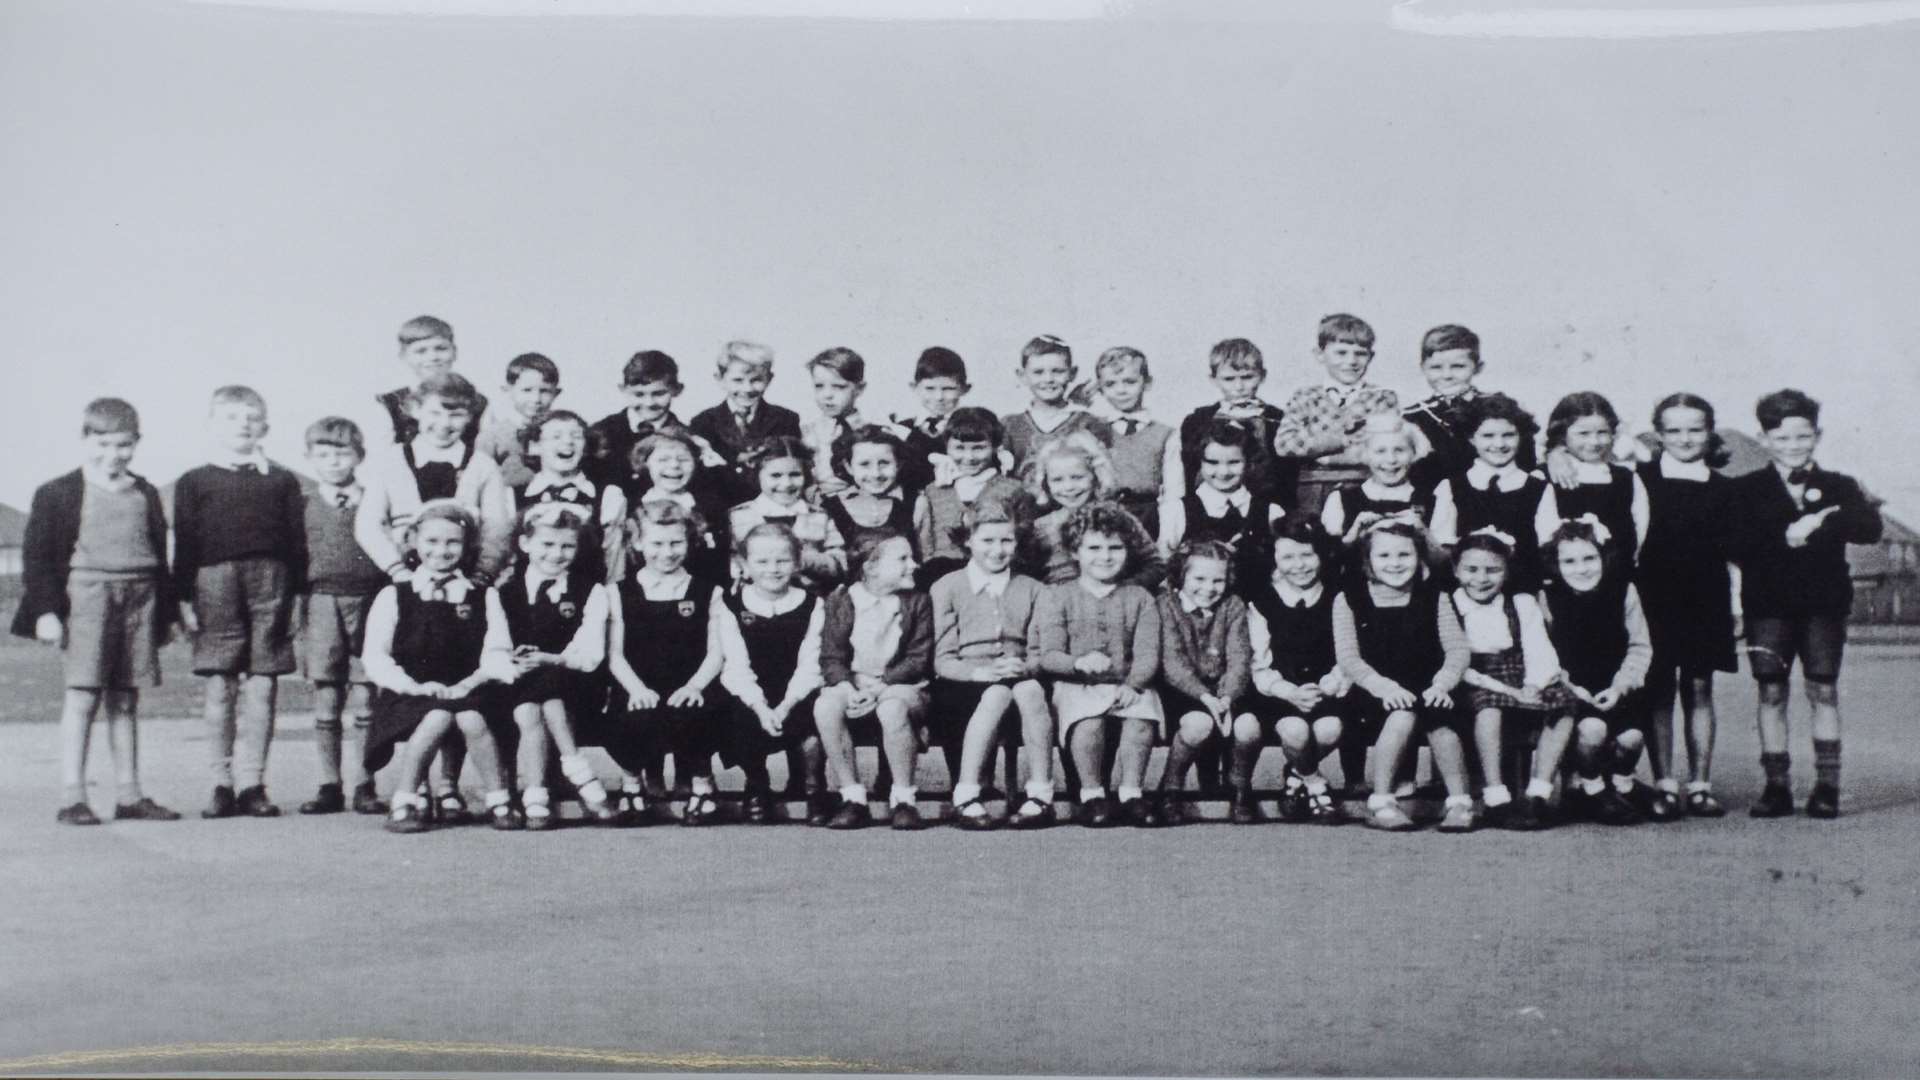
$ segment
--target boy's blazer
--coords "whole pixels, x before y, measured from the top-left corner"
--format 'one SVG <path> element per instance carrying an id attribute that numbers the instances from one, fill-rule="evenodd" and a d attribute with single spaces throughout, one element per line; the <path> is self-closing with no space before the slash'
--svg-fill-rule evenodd
<path id="1" fill-rule="evenodd" d="M 1805 490 L 1806 510 L 1795 503 L 1779 470 L 1771 464 L 1728 482 L 1727 504 L 1732 508 L 1731 551 L 1742 570 L 1742 606 L 1747 619 L 1758 616 L 1845 615 L 1852 607 L 1853 589 L 1845 552 L 1847 543 L 1873 543 L 1882 536 L 1883 522 L 1874 502 L 1853 478 L 1813 466 Z M 1790 548 L 1784 536 L 1788 526 L 1803 516 L 1832 506 L 1839 507 L 1801 548 Z"/>
<path id="2" fill-rule="evenodd" d="M 725 404 L 716 405 L 696 414 L 688 424 L 689 429 L 726 460 L 729 477 L 726 489 L 730 502 L 744 502 L 759 494 L 756 478 L 746 474 L 741 463 L 744 453 L 759 441 L 780 436 L 801 438 L 801 426 L 798 413 L 763 400 L 758 406 L 748 427 L 743 431 Z"/>
<path id="3" fill-rule="evenodd" d="M 33 497 L 23 543 L 23 596 L 10 628 L 14 635 L 34 638 L 38 617 L 51 612 L 65 620 L 69 611 L 67 587 L 72 555 L 78 537 L 85 482 L 83 472 L 78 469 L 39 486 Z M 149 537 L 155 551 L 166 557 L 168 527 L 158 490 L 143 477 L 133 475 L 134 486 L 146 497 Z M 165 566 L 155 569 L 157 630 L 162 636 L 177 612 L 174 590 Z"/>
<path id="4" fill-rule="evenodd" d="M 901 605 L 901 640 L 882 677 L 889 686 L 922 683 L 930 678 L 932 665 L 933 627 L 931 601 L 925 593 L 903 592 L 896 595 Z M 820 646 L 820 662 L 824 685 L 830 686 L 851 680 L 853 656 L 851 638 L 855 616 L 854 603 L 846 586 L 831 592 L 824 601 L 823 624 Z"/>

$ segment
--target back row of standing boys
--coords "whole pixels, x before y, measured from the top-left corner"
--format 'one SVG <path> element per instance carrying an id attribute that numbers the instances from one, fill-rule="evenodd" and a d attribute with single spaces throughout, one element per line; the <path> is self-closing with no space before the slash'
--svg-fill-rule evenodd
<path id="1" fill-rule="evenodd" d="M 178 618 L 204 678 L 215 788 L 203 817 L 277 815 L 263 782 L 278 676 L 293 672 L 296 630 L 318 695 L 319 792 L 301 812 L 378 812 L 399 833 L 466 816 L 457 778 L 470 754 L 496 828 L 550 829 L 561 776 L 594 820 L 637 825 L 653 816 L 667 753 L 688 789 L 685 824 L 714 818 L 714 757 L 745 772 L 745 819 L 774 816 L 768 759 L 783 752 L 811 823 L 853 829 L 871 821 L 853 745 L 877 740 L 891 775 L 890 824 L 918 828 L 915 757 L 931 741 L 947 754 L 959 827 L 1042 827 L 1055 821 L 1054 754 L 1029 752 L 1026 786 L 998 814 L 981 801 L 983 772 L 1001 742 L 1059 747 L 1080 823 L 1158 825 L 1181 819 L 1177 796 L 1199 754 L 1226 757 L 1234 822 L 1260 821 L 1251 775 L 1263 745 L 1283 747 L 1287 820 L 1341 820 L 1320 762 L 1337 749 L 1350 784 L 1368 769 L 1367 823 L 1405 830 L 1408 750 L 1424 739 L 1447 792 L 1440 829 L 1535 828 L 1573 817 L 1618 824 L 1725 813 L 1710 786 L 1713 672 L 1734 670 L 1736 563 L 1767 780 L 1754 817 L 1792 814 L 1786 719 L 1789 671 L 1797 658 L 1812 706 L 1816 778 L 1805 812 L 1837 815 L 1840 747 L 1836 684 L 1851 593 L 1843 545 L 1878 538 L 1879 512 L 1854 480 L 1814 464 L 1820 406 L 1793 389 L 1766 395 L 1755 410 L 1773 466 L 1728 480 L 1711 404 L 1686 392 L 1659 401 L 1637 468 L 1616 461 L 1619 415 L 1598 393 L 1569 393 L 1550 413 L 1538 472 L 1535 419 L 1509 396 L 1479 390 L 1479 339 L 1459 325 L 1427 332 L 1419 361 L 1434 395 L 1410 406 L 1366 380 L 1375 335 L 1363 320 L 1337 314 L 1321 321 L 1316 352 L 1328 376 L 1276 407 L 1258 397 L 1267 370 L 1251 341 L 1222 340 L 1208 359 L 1220 400 L 1169 426 L 1147 411 L 1148 358 L 1132 348 L 1107 349 L 1083 384 L 1068 344 L 1046 335 L 1026 343 L 1018 368 L 1031 405 L 1005 417 L 965 405 L 967 366 L 950 349 L 926 349 L 912 375 L 924 416 L 873 424 L 857 412 L 866 365 L 851 349 L 828 349 L 807 364 L 817 412 L 807 419 L 762 399 L 775 372 L 770 349 L 733 341 L 714 367 L 724 401 L 683 423 L 672 409 L 684 386 L 673 357 L 642 351 L 622 372 L 628 407 L 593 424 L 553 407 L 561 377 L 552 360 L 527 353 L 506 366 L 505 401 L 490 403 L 457 373 L 452 327 L 423 315 L 399 331 L 414 383 L 385 395 L 376 439 L 337 416 L 306 429 L 309 483 L 262 455 L 267 405 L 246 386 L 216 390 L 209 415 L 216 455 L 176 484 L 171 549 L 158 490 L 128 469 L 140 432 L 132 405 L 103 397 L 84 412 L 82 466 L 35 493 L 25 547 L 25 595 L 13 629 L 65 648 L 61 821 L 93 825 L 83 774 L 91 723 L 104 702 L 116 765 L 116 819 L 175 819 L 139 789 L 134 721 L 138 690 L 158 684 L 157 648 Z M 374 691 L 357 754 L 341 752 L 357 657 Z M 1684 708 L 1689 782 L 1673 771 L 1675 694 Z M 580 748 L 601 744 L 621 771 L 610 792 Z M 403 764 L 389 807 L 371 778 L 398 750 Z M 1154 744 L 1170 746 L 1159 792 L 1146 787 Z M 1648 735 L 1654 785 L 1633 780 Z"/>

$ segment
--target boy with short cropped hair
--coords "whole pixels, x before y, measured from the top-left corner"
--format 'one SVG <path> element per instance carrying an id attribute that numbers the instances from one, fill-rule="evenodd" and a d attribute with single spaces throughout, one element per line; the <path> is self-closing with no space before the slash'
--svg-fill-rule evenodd
<path id="1" fill-rule="evenodd" d="M 479 552 L 471 577 L 482 584 L 491 584 L 508 565 L 515 520 L 514 496 L 494 462 L 460 439 L 481 399 L 467 379 L 453 373 L 430 376 L 416 391 L 413 401 L 417 434 L 410 441 L 371 455 L 359 475 L 365 490 L 355 518 L 355 537 L 369 558 L 394 582 L 405 581 L 412 571 L 405 536 L 425 502 L 451 497 L 474 512 L 479 522 Z"/>
<path id="2" fill-rule="evenodd" d="M 1217 404 L 1200 407 L 1189 414 L 1180 425 L 1182 473 L 1188 491 L 1194 489 L 1209 428 L 1216 418 L 1247 428 L 1254 456 L 1246 462 L 1247 487 L 1254 495 L 1290 509 L 1294 498 L 1297 467 L 1292 461 L 1275 457 L 1273 450 L 1275 434 L 1286 413 L 1280 408 L 1259 398 L 1259 389 L 1266 377 L 1262 353 L 1256 345 L 1245 338 L 1231 338 L 1214 345 L 1209 355 L 1210 378 L 1222 400 Z"/>
<path id="3" fill-rule="evenodd" d="M 183 473 L 175 485 L 173 574 L 181 621 L 193 638 L 193 671 L 206 678 L 205 714 L 213 753 L 214 794 L 202 817 L 277 816 L 280 810 L 267 797 L 263 779 L 274 726 L 278 676 L 295 671 L 291 621 L 295 596 L 305 589 L 308 570 L 304 497 L 297 475 L 268 459 L 259 446 L 268 429 L 265 399 L 248 386 L 228 385 L 213 392 L 209 418 L 216 448 L 212 461 Z"/>
<path id="4" fill-rule="evenodd" d="M 503 389 L 505 400 L 488 404 L 481 416 L 475 441 L 476 451 L 494 460 L 509 486 L 518 488 L 532 478 L 535 466 L 527 453 L 533 429 L 551 410 L 561 391 L 559 368 L 551 359 L 539 353 L 517 355 L 507 364 Z"/>
<path id="5" fill-rule="evenodd" d="M 158 490 L 127 468 L 140 439 L 139 417 L 132 405 L 114 397 L 91 401 L 82 414 L 82 467 L 42 485 L 34 495 L 22 545 L 23 598 L 10 628 L 14 634 L 63 647 L 65 691 L 61 719 L 62 804 L 55 818 L 65 824 L 92 825 L 101 823 L 86 800 L 85 766 L 92 725 L 103 701 L 107 709 L 109 745 L 117 781 L 115 820 L 176 820 L 180 815 L 143 795 L 139 781 L 136 719 L 139 689 L 160 685 L 158 647 L 175 615 L 171 584 L 166 571 L 166 523 Z"/>
<path id="6" fill-rule="evenodd" d="M 814 480 L 814 496 L 821 499 L 847 491 L 853 485 L 836 472 L 833 461 L 833 447 L 840 437 L 867 425 L 858 411 L 857 403 L 866 386 L 866 365 L 863 357 L 849 347 L 831 347 L 814 356 L 806 366 L 812 384 L 815 412 L 801 421 L 802 442 L 813 455 L 811 469 Z"/>
<path id="7" fill-rule="evenodd" d="M 453 329 L 446 321 L 430 315 L 420 315 L 403 323 L 398 333 L 400 359 L 411 371 L 412 383 L 375 396 L 391 425 L 392 441 L 400 445 L 410 441 L 419 433 L 413 417 L 418 390 L 431 377 L 450 373 L 457 358 Z M 471 445 L 479 434 L 481 417 L 486 410 L 487 400 L 476 392 L 474 408 L 461 435 L 461 440 Z"/>
<path id="8" fill-rule="evenodd" d="M 351 789 L 353 811 L 364 814 L 386 814 L 388 807 L 376 795 L 373 778 L 364 774 L 360 761 L 368 722 L 363 701 L 353 714 L 351 747 L 343 753 L 343 720 L 356 684 L 365 691 L 365 678 L 354 679 L 354 662 L 363 649 L 366 614 L 374 596 L 388 579 L 354 539 L 355 515 L 365 490 L 354 475 L 365 455 L 364 438 L 358 426 L 349 419 L 333 416 L 314 421 L 305 432 L 306 454 L 317 483 L 305 489 L 304 522 L 309 564 L 303 610 L 305 672 L 315 689 L 315 741 L 322 779 L 315 797 L 299 807 L 302 814 L 334 814 L 348 809 L 347 792 Z"/>
<path id="9" fill-rule="evenodd" d="M 986 408 L 969 406 L 956 409 L 943 427 L 942 453 L 948 461 L 952 479 L 926 488 L 916 500 L 913 517 L 919 554 L 923 562 L 920 584 L 924 587 L 967 564 L 968 554 L 960 538 L 968 509 L 993 504 L 1004 505 L 1024 533 L 1038 516 L 1034 498 L 1020 481 L 1004 474 L 1001 468 L 1004 434 L 999 420 Z"/>
<path id="10" fill-rule="evenodd" d="M 799 416 L 791 410 L 763 400 L 773 377 L 773 352 L 768 346 L 738 339 L 725 345 L 716 363 L 715 378 L 725 396 L 723 402 L 698 413 L 688 427 L 725 461 L 726 495 L 729 503 L 749 502 L 758 492 L 757 478 L 742 464 L 746 451 L 759 442 L 776 437 L 802 438 Z"/>
<path id="11" fill-rule="evenodd" d="M 1165 515 L 1162 508 L 1179 504 L 1186 494 L 1180 443 L 1173 428 L 1154 417 L 1146 406 L 1145 393 L 1154 385 L 1146 355 L 1137 349 L 1123 346 L 1105 350 L 1095 364 L 1095 396 L 1090 411 L 1110 425 L 1113 434 L 1108 453 L 1114 470 L 1114 497 L 1158 540 Z"/>
<path id="12" fill-rule="evenodd" d="M 1072 403 L 1070 396 L 1077 371 L 1069 345 L 1055 335 L 1043 334 L 1030 339 L 1022 348 L 1018 376 L 1031 398 L 1028 409 L 1001 417 L 1005 446 L 1012 456 L 1008 471 L 1018 476 L 1029 455 L 1042 444 L 1085 430 L 1104 445 L 1111 445 L 1113 433 L 1107 422 Z"/>
<path id="13" fill-rule="evenodd" d="M 1480 337 L 1466 326 L 1447 324 L 1432 328 L 1421 337 L 1420 369 L 1434 394 L 1403 409 L 1403 416 L 1421 432 L 1429 451 L 1416 462 L 1410 477 L 1418 488 L 1429 492 L 1442 480 L 1468 469 L 1478 457 L 1471 443 L 1474 404 L 1484 394 L 1473 383 L 1483 368 Z M 1522 441 L 1513 463 L 1526 473 L 1536 468 L 1536 449 L 1530 439 Z"/>
<path id="14" fill-rule="evenodd" d="M 1875 502 L 1852 477 L 1820 467 L 1813 459 L 1821 435 L 1819 403 L 1799 390 L 1785 389 L 1761 397 L 1755 411 L 1772 465 L 1730 481 L 1728 503 L 1736 516 L 1727 533 L 1733 538 L 1733 558 L 1742 567 L 1741 588 L 1749 661 L 1759 689 L 1758 722 L 1766 784 L 1760 799 L 1749 811 L 1756 818 L 1784 817 L 1793 813 L 1787 716 L 1791 669 L 1797 657 L 1811 706 L 1816 782 L 1804 808 L 1810 818 L 1833 818 L 1839 815 L 1841 736 L 1837 687 L 1853 595 L 1845 545 L 1873 543 L 1882 536 L 1883 523 Z"/>
<path id="15" fill-rule="evenodd" d="M 1274 438 L 1275 453 L 1301 462 L 1296 487 L 1295 510 L 1310 515 L 1318 514 L 1329 493 L 1343 486 L 1363 480 L 1368 474 L 1361 447 L 1361 431 L 1370 416 L 1400 412 L 1396 392 L 1365 381 L 1374 354 L 1375 334 L 1369 323 L 1350 314 L 1339 313 L 1324 317 L 1319 324 L 1315 357 L 1329 377 L 1320 384 L 1301 387 L 1290 396 Z"/>
<path id="16" fill-rule="evenodd" d="M 965 361 L 953 350 L 933 345 L 922 352 L 914 365 L 912 387 L 922 411 L 920 416 L 894 416 L 891 421 L 905 432 L 906 458 L 900 463 L 899 482 L 904 492 L 910 497 L 937 481 L 938 460 L 942 458 L 946 425 L 970 389 Z"/>
<path id="17" fill-rule="evenodd" d="M 635 353 L 624 365 L 619 389 L 629 404 L 594 423 L 590 429 L 595 454 L 586 472 L 597 482 L 617 484 L 624 492 L 630 505 L 637 506 L 649 483 L 646 469 L 634 457 L 633 450 L 654 433 L 680 435 L 695 440 L 697 466 L 710 468 L 727 462 L 673 413 L 673 402 L 683 391 L 676 359 L 659 350 L 645 350 Z"/>

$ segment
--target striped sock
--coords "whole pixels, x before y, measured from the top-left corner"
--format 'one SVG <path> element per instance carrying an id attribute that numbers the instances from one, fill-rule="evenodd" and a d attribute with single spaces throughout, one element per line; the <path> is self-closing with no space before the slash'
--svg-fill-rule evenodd
<path id="1" fill-rule="evenodd" d="M 1816 783 L 1838 789 L 1841 771 L 1841 743 L 1840 739 L 1826 740 L 1815 739 L 1813 743 L 1815 758 Z"/>
<path id="2" fill-rule="evenodd" d="M 1759 757 L 1768 784 L 1785 784 L 1789 782 L 1791 759 L 1787 752 L 1763 752 Z"/>

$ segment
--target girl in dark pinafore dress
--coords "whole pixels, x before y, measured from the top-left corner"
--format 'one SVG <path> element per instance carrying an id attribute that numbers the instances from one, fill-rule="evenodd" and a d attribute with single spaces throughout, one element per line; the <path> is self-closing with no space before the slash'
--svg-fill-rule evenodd
<path id="1" fill-rule="evenodd" d="M 1571 457 L 1577 481 L 1571 488 L 1546 487 L 1535 518 L 1535 532 L 1543 544 L 1563 523 L 1591 517 L 1604 527 L 1602 542 L 1624 572 L 1632 574 L 1639 546 L 1646 536 L 1649 518 L 1647 490 L 1636 472 L 1612 461 L 1619 425 L 1618 413 L 1604 396 L 1587 390 L 1566 395 L 1556 405 L 1548 420 L 1546 444 L 1549 455 L 1555 450 L 1563 450 Z"/>
<path id="2" fill-rule="evenodd" d="M 899 489 L 900 464 L 906 456 L 905 443 L 890 431 L 875 424 L 852 429 L 835 440 L 831 452 L 832 469 L 851 487 L 821 499 L 822 509 L 838 530 L 849 552 L 860 545 L 862 540 L 895 534 L 907 536 L 919 555 L 913 518 L 914 505 Z"/>
<path id="3" fill-rule="evenodd" d="M 366 676 L 377 688 L 364 753 L 369 776 L 388 763 L 396 746 L 405 745 L 405 756 L 386 829 L 404 834 L 429 828 L 427 800 L 421 790 L 428 762 L 445 737 L 457 726 L 487 787 L 485 802 L 496 829 L 515 826 L 509 793 L 502 782 L 496 746 L 482 713 L 482 690 L 490 682 L 513 682 L 515 675 L 505 617 L 496 593 L 471 581 L 462 571 L 478 528 L 473 516 L 461 504 L 445 500 L 426 503 L 412 527 L 412 544 L 421 564 L 409 580 L 387 586 L 377 595 L 368 613 L 363 659 Z"/>
<path id="4" fill-rule="evenodd" d="M 1674 773 L 1673 708 L 1676 688 L 1685 714 L 1685 736 L 1689 773 L 1684 805 L 1686 813 L 1709 817 L 1723 816 L 1725 809 L 1711 791 L 1710 772 L 1717 722 L 1712 696 L 1713 672 L 1737 670 L 1726 527 L 1732 516 L 1727 500 L 1727 480 L 1712 469 L 1726 454 L 1714 432 L 1714 410 L 1708 402 L 1690 393 L 1676 393 L 1660 401 L 1652 417 L 1663 447 L 1659 457 L 1639 468 L 1651 509 L 1647 536 L 1641 550 L 1637 578 L 1654 650 L 1646 686 L 1653 751 L 1651 761 L 1659 794 L 1646 809 L 1655 820 L 1671 820 L 1681 809 L 1678 781 Z"/>

